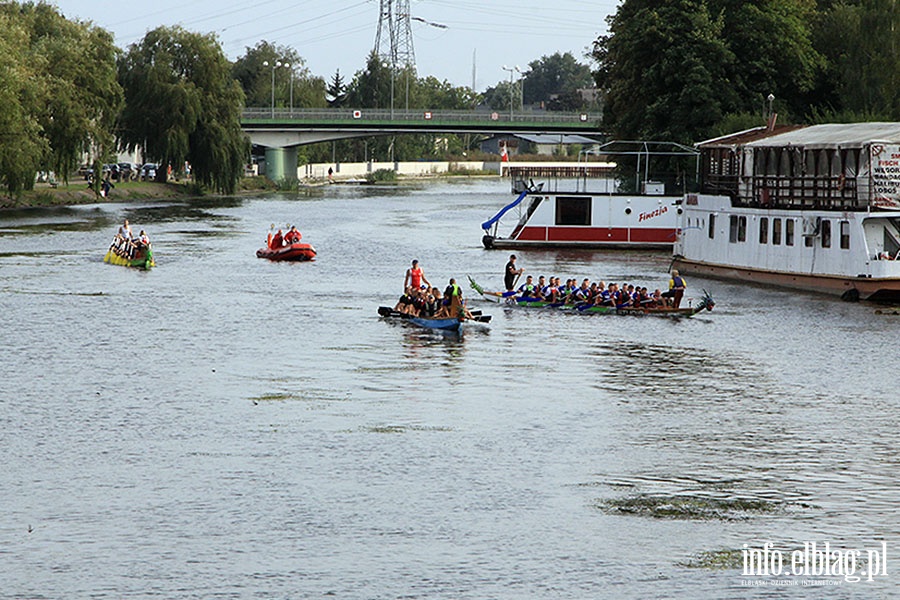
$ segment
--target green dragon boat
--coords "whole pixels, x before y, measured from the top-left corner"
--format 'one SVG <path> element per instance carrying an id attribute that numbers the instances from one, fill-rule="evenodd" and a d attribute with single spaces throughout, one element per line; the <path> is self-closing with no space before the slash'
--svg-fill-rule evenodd
<path id="1" fill-rule="evenodd" d="M 586 303 L 577 303 L 549 302 L 538 298 L 520 297 L 514 292 L 500 292 L 484 290 L 473 278 L 469 277 L 470 285 L 476 291 L 485 299 L 492 302 L 505 304 L 506 306 L 533 309 L 543 309 L 590 314 L 643 316 L 690 317 L 705 310 L 710 312 L 716 304 L 708 291 L 703 290 L 703 295 L 696 305 L 681 308 L 663 307 L 620 307 L 597 305 Z"/>

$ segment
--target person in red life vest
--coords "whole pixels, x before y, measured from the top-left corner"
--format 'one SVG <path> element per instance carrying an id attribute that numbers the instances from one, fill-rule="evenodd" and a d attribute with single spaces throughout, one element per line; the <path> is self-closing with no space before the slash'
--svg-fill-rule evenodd
<path id="1" fill-rule="evenodd" d="M 300 241 L 303 235 L 297 230 L 296 226 L 292 226 L 288 232 L 284 237 L 284 243 L 289 245 Z"/>
<path id="2" fill-rule="evenodd" d="M 273 251 L 279 249 L 283 246 L 283 233 L 281 229 L 278 229 L 275 235 L 272 239 L 270 247 Z"/>
<path id="3" fill-rule="evenodd" d="M 404 283 L 404 289 L 411 287 L 416 289 L 420 289 L 423 282 L 430 287 L 432 287 L 425 275 L 417 260 L 413 260 L 411 267 L 406 272 Z"/>

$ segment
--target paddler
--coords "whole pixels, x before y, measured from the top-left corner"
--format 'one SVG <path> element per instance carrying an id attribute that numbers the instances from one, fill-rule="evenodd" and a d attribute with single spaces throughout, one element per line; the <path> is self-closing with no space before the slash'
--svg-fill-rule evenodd
<path id="1" fill-rule="evenodd" d="M 512 291 L 519 277 L 523 272 L 523 268 L 516 268 L 516 254 L 511 254 L 509 260 L 505 268 L 504 280 L 506 291 Z"/>

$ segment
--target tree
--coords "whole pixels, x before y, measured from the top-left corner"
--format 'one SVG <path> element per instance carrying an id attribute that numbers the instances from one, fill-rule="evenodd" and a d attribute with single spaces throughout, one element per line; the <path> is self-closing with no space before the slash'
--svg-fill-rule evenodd
<path id="1" fill-rule="evenodd" d="M 557 104 L 559 110 L 575 110 L 582 108 L 584 104 L 575 92 L 580 89 L 595 86 L 589 65 L 578 63 L 572 54 L 567 52 L 563 54 L 557 52 L 550 56 L 544 56 L 540 59 L 529 63 L 529 70 L 524 74 L 522 94 L 524 104 L 544 103 L 549 105 L 555 98 L 566 97 L 566 101 Z"/>
<path id="2" fill-rule="evenodd" d="M 329 108 L 338 108 L 342 107 L 347 97 L 347 87 L 344 82 L 339 69 L 335 73 L 326 89 L 326 97 Z"/>
<path id="3" fill-rule="evenodd" d="M 0 60 L 0 180 L 10 193 L 16 194 L 32 185 L 34 176 L 42 158 L 49 151 L 49 145 L 44 137 L 37 116 L 37 108 L 43 96 L 36 75 L 41 67 L 39 57 L 33 56 L 28 41 L 28 33 L 19 18 L 4 8 L 0 12 Z"/>
<path id="4" fill-rule="evenodd" d="M 734 57 L 721 38 L 722 20 L 711 18 L 705 3 L 699 0 L 676 0 L 669 2 L 654 0 L 625 0 L 616 13 L 608 18 L 610 35 L 599 37 L 594 46 L 593 55 L 599 66 L 595 76 L 598 85 L 606 96 L 604 124 L 614 135 L 623 139 L 658 139 L 688 143 L 701 138 L 728 112 L 733 112 L 737 102 L 728 78 Z"/>
<path id="5" fill-rule="evenodd" d="M 821 15 L 816 32 L 816 45 L 827 58 L 827 75 L 822 81 L 832 94 L 818 104 L 821 110 L 840 113 L 843 120 L 863 120 L 868 119 L 893 120 L 900 119 L 900 97 L 896 92 L 900 78 L 900 44 L 897 39 L 898 9 L 892 0 L 861 0 L 836 3 Z"/>
<path id="6" fill-rule="evenodd" d="M 80 162 L 84 150 L 90 145 L 98 155 L 113 147 L 112 129 L 121 106 L 123 93 L 116 76 L 116 49 L 108 32 L 88 24 L 66 20 L 51 4 L 23 5 L 21 14 L 28 23 L 30 31 L 30 44 L 43 59 L 40 77 L 46 102 L 41 108 L 38 119 L 50 147 L 48 166 L 65 180 Z"/>
<path id="7" fill-rule="evenodd" d="M 108 33 L 89 24 L 65 19 L 53 6 L 42 3 L 0 3 L 0 30 L 4 31 L 0 39 L 0 135 L 14 142 L 0 144 L 0 177 L 9 190 L 15 192 L 32 187 L 37 169 L 54 171 L 66 181 L 88 147 L 100 152 L 111 146 L 113 125 L 123 94 L 116 80 L 115 57 L 116 50 Z"/>
<path id="8" fill-rule="evenodd" d="M 390 108 L 391 81 L 392 73 L 389 65 L 384 65 L 374 51 L 369 54 L 365 70 L 357 72 L 347 91 L 347 104 L 356 108 Z"/>
<path id="9" fill-rule="evenodd" d="M 246 98 L 246 105 L 254 107 L 268 107 L 272 106 L 273 90 L 272 83 L 274 74 L 274 103 L 276 107 L 288 107 L 293 99 L 293 107 L 322 108 L 326 107 L 324 79 L 312 76 L 305 66 L 305 62 L 293 48 L 275 45 L 266 41 L 262 41 L 252 48 L 247 48 L 244 55 L 236 60 L 232 69 L 233 75 L 240 83 Z"/>
<path id="10" fill-rule="evenodd" d="M 162 164 L 156 175 L 159 181 L 166 181 L 166 165 L 180 171 L 185 161 L 190 161 L 196 181 L 224 193 L 233 192 L 243 171 L 243 164 L 249 152 L 249 144 L 239 125 L 244 97 L 238 82 L 232 78 L 230 66 L 215 36 L 188 32 L 179 27 L 160 27 L 147 33 L 141 41 L 131 46 L 119 62 L 119 77 L 125 92 L 126 103 L 120 119 L 120 143 L 129 150 L 141 147 L 146 158 Z"/>
<path id="11" fill-rule="evenodd" d="M 789 113 L 801 117 L 808 112 L 810 104 L 820 99 L 809 95 L 825 64 L 823 56 L 813 47 L 811 26 L 815 13 L 815 0 L 767 0 L 763 2 L 747 2 L 743 0 L 710 0 L 710 13 L 721 18 L 723 25 L 721 36 L 734 59 L 730 69 L 729 82 L 738 102 L 738 111 L 760 112 L 765 98 L 771 93 L 776 97 L 778 105 Z"/>

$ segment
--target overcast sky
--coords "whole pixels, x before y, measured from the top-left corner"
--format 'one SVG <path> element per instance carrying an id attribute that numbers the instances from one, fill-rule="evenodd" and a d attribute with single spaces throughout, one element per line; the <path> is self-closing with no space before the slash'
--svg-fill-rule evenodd
<path id="1" fill-rule="evenodd" d="M 347 82 L 364 66 L 367 55 L 374 48 L 380 5 L 379 0 L 160 0 L 58 0 L 54 2 L 66 17 L 92 22 L 114 33 L 116 45 L 123 49 L 157 26 L 178 24 L 191 31 L 217 34 L 229 59 L 235 59 L 262 40 L 296 49 L 312 73 L 329 80 L 338 68 Z M 519 65 L 524 71 L 528 63 L 556 52 L 571 52 L 580 62 L 591 64 L 584 56 L 598 35 L 606 32 L 606 16 L 616 10 L 616 0 L 409 0 L 417 69 L 420 76 L 432 75 L 456 85 L 472 85 L 474 55 L 476 91 L 480 91 L 510 77 L 501 67 Z"/>

